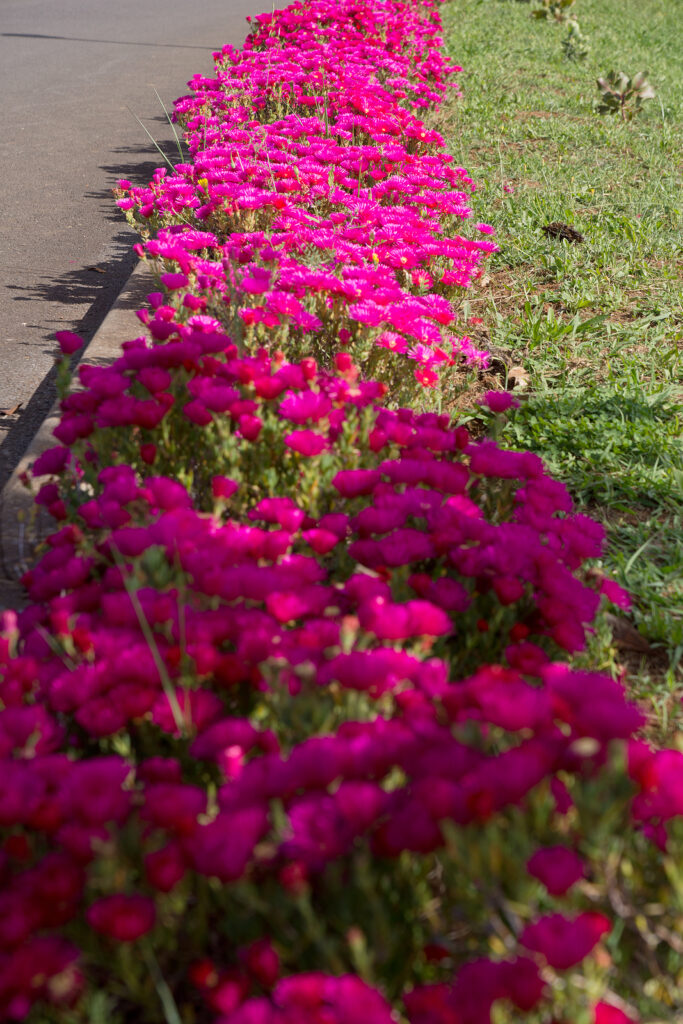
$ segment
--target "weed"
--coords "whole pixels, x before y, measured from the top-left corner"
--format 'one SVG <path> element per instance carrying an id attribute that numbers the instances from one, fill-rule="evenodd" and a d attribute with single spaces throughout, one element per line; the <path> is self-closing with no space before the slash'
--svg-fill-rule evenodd
<path id="1" fill-rule="evenodd" d="M 565 57 L 570 60 L 584 60 L 588 55 L 590 51 L 590 43 L 588 38 L 581 30 L 578 21 L 573 18 L 567 19 L 568 32 L 566 37 L 562 40 L 562 45 Z"/>
<path id="2" fill-rule="evenodd" d="M 647 72 L 640 72 L 630 79 L 624 72 L 610 71 L 606 77 L 598 77 L 597 82 L 602 98 L 597 107 L 598 112 L 613 114 L 619 113 L 623 120 L 630 120 L 641 112 L 643 101 L 654 98 L 656 94 L 654 90 L 647 80 Z"/>
<path id="3" fill-rule="evenodd" d="M 538 19 L 553 19 L 560 22 L 568 20 L 568 12 L 574 6 L 575 0 L 541 0 L 541 6 L 532 12 L 533 16 Z"/>

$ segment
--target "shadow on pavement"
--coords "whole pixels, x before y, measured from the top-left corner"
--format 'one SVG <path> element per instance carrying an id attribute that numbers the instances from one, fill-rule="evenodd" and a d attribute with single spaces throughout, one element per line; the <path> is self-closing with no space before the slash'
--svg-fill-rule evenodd
<path id="1" fill-rule="evenodd" d="M 160 154 L 150 154 L 150 145 L 142 145 L 119 147 L 112 152 L 121 157 L 121 163 L 101 165 L 110 183 L 107 187 L 86 193 L 85 200 L 99 202 L 101 215 L 120 227 L 110 241 L 110 256 L 96 265 L 74 268 L 56 279 L 45 277 L 30 285 L 9 285 L 13 301 L 28 302 L 35 300 L 61 305 L 87 307 L 80 320 L 73 323 L 72 329 L 83 337 L 86 343 L 84 355 L 87 359 L 87 347 L 120 294 L 137 262 L 132 247 L 139 237 L 125 222 L 123 213 L 116 207 L 112 191 L 118 179 L 126 178 L 136 185 L 147 185 L 154 172 L 163 162 Z M 55 371 L 53 367 L 46 375 L 14 422 L 0 422 L 0 489 L 6 483 L 56 400 Z M 180 162 L 175 142 L 163 140 L 158 144 L 170 161 Z M 45 354 L 56 355 L 58 351 L 53 330 L 45 330 Z M 149 120 L 167 125 L 166 117 L 160 115 Z M 77 366 L 77 355 L 72 365 Z"/>
<path id="2" fill-rule="evenodd" d="M 139 46 L 159 48 L 190 49 L 213 52 L 216 48 L 214 44 L 205 46 L 185 44 L 147 43 L 148 42 L 97 39 L 44 34 L 39 33 L 2 32 L 0 36 L 7 37 L 39 39 L 70 41 L 131 46 Z"/>
<path id="3" fill-rule="evenodd" d="M 73 329 L 84 338 L 87 346 L 99 328 L 129 277 L 137 262 L 137 255 L 131 250 L 137 236 L 129 229 L 118 233 L 113 240 L 115 251 L 111 259 L 98 265 L 104 273 L 100 274 L 86 268 L 70 271 L 57 280 L 46 279 L 28 289 L 15 286 L 15 290 L 29 293 L 14 296 L 14 301 L 29 301 L 34 298 L 65 305 L 88 305 L 87 311 Z M 0 445 L 0 489 L 6 483 L 42 422 L 56 401 L 56 371 L 54 366 L 46 375 L 17 419 L 9 428 Z M 57 355 L 58 347 L 50 333 L 45 335 L 46 353 Z"/>

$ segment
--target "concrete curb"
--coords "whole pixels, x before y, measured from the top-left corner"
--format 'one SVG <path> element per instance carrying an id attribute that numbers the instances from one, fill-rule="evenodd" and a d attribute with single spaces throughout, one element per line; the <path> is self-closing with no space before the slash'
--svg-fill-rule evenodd
<path id="1" fill-rule="evenodd" d="M 47 416 L 0 494 L 0 610 L 21 607 L 25 599 L 19 579 L 30 565 L 36 547 L 55 527 L 54 520 L 34 503 L 32 493 L 22 483 L 21 478 L 40 454 L 57 443 L 52 433 L 59 420 L 59 408 L 57 403 Z M 155 280 L 147 262 L 139 262 L 83 354 L 83 362 L 96 365 L 108 365 L 118 357 L 122 343 L 140 335 L 141 325 L 134 312 L 144 306 L 146 295 L 154 289 Z"/>

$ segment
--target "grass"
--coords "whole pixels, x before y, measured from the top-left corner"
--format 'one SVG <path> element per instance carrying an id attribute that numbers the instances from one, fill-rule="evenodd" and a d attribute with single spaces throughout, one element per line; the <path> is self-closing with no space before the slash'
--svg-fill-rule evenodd
<path id="1" fill-rule="evenodd" d="M 501 251 L 492 259 L 481 289 L 464 304 L 464 315 L 482 317 L 483 324 L 469 332 L 493 352 L 501 386 L 524 388 L 521 408 L 510 417 L 501 440 L 514 447 L 534 449 L 569 487 L 579 507 L 605 523 L 610 544 L 602 567 L 627 587 L 635 599 L 631 617 L 614 616 L 611 642 L 614 670 L 627 669 L 634 695 L 649 702 L 655 733 L 671 741 L 680 722 L 683 685 L 683 201 L 683 77 L 681 73 L 679 5 L 668 0 L 578 0 L 571 11 L 591 45 L 585 60 L 568 60 L 562 45 L 568 25 L 531 17 L 536 5 L 510 0 L 455 0 L 443 8 L 446 52 L 466 69 L 459 77 L 464 97 L 447 102 L 434 120 L 450 150 L 478 183 L 473 217 L 493 223 Z M 597 77 L 613 69 L 632 75 L 646 69 L 657 94 L 631 122 L 597 112 Z M 582 233 L 585 242 L 576 245 L 546 236 L 542 227 L 558 220 Z"/>

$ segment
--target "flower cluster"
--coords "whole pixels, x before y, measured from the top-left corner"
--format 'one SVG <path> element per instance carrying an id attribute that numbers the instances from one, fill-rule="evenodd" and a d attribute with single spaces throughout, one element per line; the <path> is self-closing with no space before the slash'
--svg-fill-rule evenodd
<path id="1" fill-rule="evenodd" d="M 328 363 L 340 346 L 350 348 L 364 370 L 400 388 L 407 367 L 388 356 L 395 353 L 413 361 L 413 376 L 425 388 L 435 387 L 443 370 L 452 387 L 459 366 L 486 366 L 489 358 L 456 330 L 456 299 L 479 273 L 482 257 L 495 249 L 489 225 L 477 224 L 475 239 L 452 233 L 470 215 L 466 190 L 474 184 L 443 150 L 443 139 L 417 119 L 414 109 L 440 100 L 452 68 L 438 53 L 438 15 L 433 5 L 399 2 L 366 4 L 361 14 L 355 3 L 318 0 L 302 15 L 296 5 L 272 16 L 259 16 L 257 29 L 241 52 L 226 46 L 217 56 L 216 79 L 193 78 L 194 95 L 176 103 L 176 115 L 184 122 L 192 162 L 157 172 L 149 188 L 136 188 L 120 181 L 118 204 L 141 231 L 162 228 L 144 250 L 160 266 L 160 283 L 172 304 L 187 302 L 222 319 L 240 346 L 287 344 L 293 354 L 314 355 Z"/>
<path id="2" fill-rule="evenodd" d="M 260 18 L 246 48 L 219 54 L 216 80 L 194 79 L 194 96 L 180 103 L 195 163 L 129 197 L 141 217 L 162 226 L 146 248 L 169 265 L 141 318 L 148 335 L 127 342 L 111 367 L 81 366 L 79 387 L 63 399 L 57 441 L 34 465 L 39 501 L 58 523 L 25 580 L 28 604 L 0 619 L 0 1020 L 66 1023 L 99 1019 L 234 1024 L 487 1024 L 491 1021 L 587 1020 L 594 1024 L 633 1024 L 627 963 L 643 925 L 628 929 L 632 903 L 674 906 L 683 755 L 632 739 L 644 718 L 617 681 L 568 661 L 586 646 L 602 598 L 624 604 L 628 595 L 585 571 L 604 543 L 599 525 L 574 512 L 566 489 L 548 476 L 538 457 L 473 438 L 447 416 L 400 407 L 388 382 L 361 375 L 363 352 L 399 351 L 407 336 L 434 355 L 440 346 L 426 327 L 450 322 L 437 221 L 449 215 L 448 162 L 412 111 L 440 99 L 449 69 L 438 53 L 438 16 L 431 0 L 312 0 Z M 396 211 L 426 290 L 393 261 L 398 246 L 379 235 Z M 297 329 L 266 348 L 259 343 L 286 321 Z M 458 240 L 469 275 L 482 249 Z M 604 855 L 616 838 L 628 873 Z M 483 401 L 498 416 L 510 405 L 490 392 Z M 68 355 L 80 340 L 63 331 L 57 338 Z M 326 355 L 310 338 L 338 334 Z M 661 954 L 648 940 L 649 963 Z"/>
<path id="3" fill-rule="evenodd" d="M 142 941 L 164 927 L 194 936 L 193 957 L 211 953 L 210 935 L 225 934 L 225 949 L 189 969 L 177 950 L 167 951 L 164 968 L 175 978 L 179 1002 L 199 998 L 223 1020 L 316 1020 L 318 998 L 336 1021 L 367 1003 L 369 1019 L 391 1019 L 389 1005 L 403 998 L 411 1022 L 449 1020 L 475 968 L 491 980 L 472 1001 L 472 1021 L 503 1000 L 528 1010 L 548 996 L 538 965 L 567 972 L 588 955 L 610 924 L 596 911 L 564 912 L 554 904 L 597 868 L 581 847 L 602 804 L 594 789 L 601 778 L 628 819 L 627 793 L 608 756 L 611 741 L 628 738 L 642 720 L 617 682 L 561 665 L 559 655 L 582 647 L 600 597 L 581 577 L 583 561 L 600 553 L 601 533 L 590 520 L 572 513 L 569 497 L 534 456 L 475 441 L 444 417 L 382 407 L 382 388 L 360 380 L 348 357 L 337 357 L 339 377 L 266 355 L 240 358 L 217 328 L 208 354 L 181 334 L 151 346 L 132 342 L 111 369 L 82 368 L 86 389 L 66 399 L 63 425 L 72 444 L 47 451 L 35 471 L 59 474 L 38 495 L 64 525 L 48 539 L 48 551 L 24 579 L 31 603 L 20 615 L 6 617 L 0 723 L 11 780 L 0 815 L 18 860 L 7 862 L 5 910 L 12 956 L 45 934 L 64 944 L 63 932 L 89 927 L 88 954 L 106 963 L 112 944 Z M 135 434 L 125 398 L 132 369 L 163 408 L 155 459 L 171 463 L 173 430 L 188 427 L 199 470 L 203 434 L 223 424 L 235 447 L 213 445 L 219 472 L 192 494 L 176 479 L 115 460 L 122 443 Z M 483 957 L 490 888 L 516 873 L 473 861 L 473 848 L 495 849 L 500 839 L 475 830 L 510 827 L 520 814 L 528 865 L 516 864 L 523 893 L 540 882 L 548 897 L 531 896 L 526 929 L 509 935 L 519 949 L 505 961 Z M 632 775 L 640 789 L 634 817 L 663 846 L 681 759 L 634 747 Z M 412 938 L 397 926 L 394 942 L 372 930 L 385 922 L 356 909 L 349 934 L 338 935 L 339 899 L 366 886 L 370 863 L 401 889 Z M 476 943 L 459 952 L 441 938 L 450 916 L 460 914 L 468 876 L 482 892 L 469 910 Z M 381 997 L 351 975 L 358 927 L 385 993 Z M 52 986 L 75 1001 L 83 984 L 75 946 Z M 416 896 L 432 893 L 434 864 L 450 876 L 439 895 L 439 922 L 425 918 Z M 256 884 L 266 913 L 250 909 L 250 929 L 223 930 Z M 42 870 L 68 893 L 56 918 L 39 897 Z M 322 956 L 300 913 L 305 897 L 336 953 Z M 201 395 L 211 422 L 184 412 L 191 394 Z M 306 967 L 344 969 L 344 977 L 291 973 Z M 117 387 L 121 421 L 103 428 L 97 417 L 112 415 Z M 27 1005 L 25 987 L 9 990 L 7 1007 Z M 90 429 L 71 434 L 77 404 Z M 287 933 L 301 931 L 301 946 L 287 952 Z M 55 1001 L 46 982 L 30 996 Z M 225 376 L 197 372 L 205 359 Z M 288 1009 L 301 991 L 312 1003 Z M 475 952 L 479 958 L 446 979 Z"/>
<path id="4" fill-rule="evenodd" d="M 435 858 L 454 875 L 462 871 L 453 828 L 470 844 L 474 830 L 517 813 L 546 817 L 548 836 L 573 805 L 578 815 L 615 739 L 626 739 L 641 720 L 618 684 L 603 676 L 572 671 L 527 639 L 533 627 L 546 637 L 556 626 L 543 612 L 543 577 L 523 580 L 535 560 L 549 576 L 579 583 L 565 565 L 579 562 L 556 516 L 535 557 L 516 569 L 536 603 L 516 598 L 514 623 L 505 634 L 505 665 L 482 664 L 469 676 L 458 675 L 457 633 L 480 598 L 468 589 L 470 572 L 484 591 L 480 553 L 490 569 L 497 545 L 516 544 L 505 526 L 533 534 L 530 483 L 545 479 L 536 461 L 469 443 L 453 430 L 450 457 L 430 459 L 424 448 L 407 446 L 373 469 L 341 470 L 329 482 L 344 509 L 316 519 L 288 497 L 261 499 L 241 521 L 197 513 L 185 488 L 167 477 L 149 477 L 140 485 L 130 467 L 107 467 L 85 513 L 49 538 L 49 550 L 25 580 L 31 601 L 25 612 L 5 616 L 0 724 L 8 783 L 0 803 L 0 819 L 6 831 L 2 939 L 7 955 L 5 1010 L 16 1018 L 29 996 L 13 965 L 39 937 L 57 944 L 55 976 L 28 990 L 32 998 L 75 1001 L 84 982 L 62 932 L 90 926 L 89 953 L 105 961 L 112 944 L 136 942 L 164 925 L 196 935 L 195 955 L 210 949 L 210 936 L 234 920 L 234 905 L 257 883 L 267 908 L 253 942 L 277 943 L 265 967 L 241 967 L 266 955 L 243 952 L 228 929 L 223 957 L 228 961 L 198 987 L 209 1007 L 248 1021 L 257 1011 L 278 1022 L 298 988 L 330 1006 L 367 1004 L 377 1020 L 391 1019 L 386 1002 L 355 979 L 283 978 L 266 997 L 257 993 L 316 953 L 312 935 L 302 934 L 302 950 L 285 951 L 287 930 L 295 926 L 304 893 L 334 933 L 339 870 L 350 888 L 361 888 L 369 857 L 401 885 L 407 870 L 428 888 Z M 523 961 L 483 961 L 498 980 L 476 1010 L 503 998 L 530 1009 L 545 995 L 532 951 L 560 972 L 579 964 L 610 925 L 597 914 L 533 916 L 518 938 Z M 422 921 L 409 947 L 402 929 L 393 943 L 373 945 L 372 959 L 394 1001 L 404 995 L 405 978 L 426 979 L 435 922 Z M 504 472 L 527 480 L 510 501 L 510 523 L 492 523 L 466 493 L 478 452 Z M 571 844 L 534 851 L 526 880 L 540 879 L 549 895 L 562 896 L 587 870 Z M 423 1020 L 425 1005 L 452 1005 L 465 981 L 415 990 L 405 1000 L 411 1019 Z M 416 438 L 449 436 L 447 425 L 387 412 L 377 418 L 386 434 L 405 424 Z M 442 921 L 457 911 L 462 890 L 454 880 L 440 896 Z M 198 975 L 166 955 L 181 996 Z M 395 978 L 389 970 L 398 940 L 405 962 Z M 507 587 L 496 598 L 507 609 L 515 570 L 508 566 Z M 650 791 L 643 790 L 644 816 L 657 815 Z M 351 970 L 354 958 L 342 947 L 337 960 Z M 517 620 L 523 605 L 529 625 Z"/>

